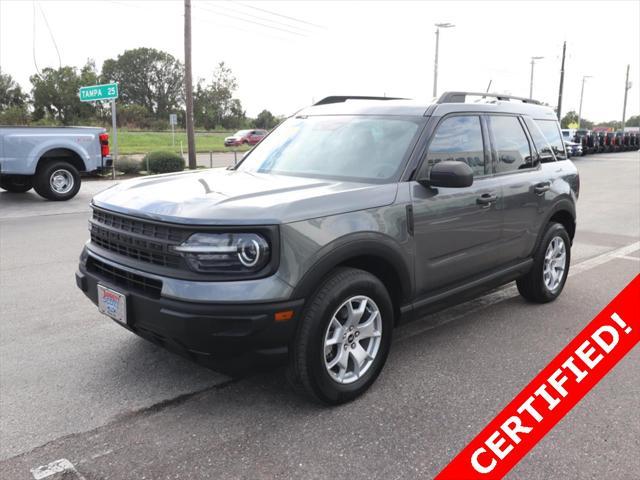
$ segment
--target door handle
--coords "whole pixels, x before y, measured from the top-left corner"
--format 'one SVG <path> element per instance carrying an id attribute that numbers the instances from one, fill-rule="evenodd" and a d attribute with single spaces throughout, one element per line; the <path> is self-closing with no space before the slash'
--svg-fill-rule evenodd
<path id="1" fill-rule="evenodd" d="M 538 195 L 541 195 L 550 190 L 550 183 L 541 183 L 537 184 L 534 188 L 534 192 Z"/>
<path id="2" fill-rule="evenodd" d="M 476 199 L 476 203 L 480 205 L 486 206 L 490 206 L 490 204 L 496 201 L 498 196 L 494 193 L 485 193 Z"/>

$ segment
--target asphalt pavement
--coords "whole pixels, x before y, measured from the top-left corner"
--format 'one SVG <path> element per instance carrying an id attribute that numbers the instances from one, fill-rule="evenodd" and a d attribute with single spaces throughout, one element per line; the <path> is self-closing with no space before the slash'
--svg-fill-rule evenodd
<path id="1" fill-rule="evenodd" d="M 111 182 L 86 182 L 78 198 L 64 204 L 42 201 L 33 193 L 18 195 L 0 192 L 0 477 L 10 479 L 35 478 L 30 470 L 64 458 L 75 467 L 65 478 L 103 479 L 225 478 L 339 478 L 366 479 L 431 478 L 436 474 L 540 371 L 640 270 L 640 155 L 636 152 L 591 156 L 575 159 L 581 175 L 581 191 L 570 278 L 561 297 L 550 305 L 529 305 L 522 300 L 511 285 L 398 329 L 387 365 L 370 391 L 357 401 L 335 408 L 318 407 L 288 390 L 282 367 L 232 380 L 143 341 L 104 317 L 75 286 L 73 275 L 82 245 L 87 240 L 88 198 Z M 597 478 L 636 479 L 640 470 L 640 351 L 637 347 L 521 461 L 508 477 L 532 479 Z"/>

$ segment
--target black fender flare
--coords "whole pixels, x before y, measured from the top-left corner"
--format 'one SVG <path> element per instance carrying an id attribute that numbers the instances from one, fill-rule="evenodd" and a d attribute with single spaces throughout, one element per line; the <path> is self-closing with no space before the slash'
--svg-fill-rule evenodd
<path id="1" fill-rule="evenodd" d="M 576 220 L 576 212 L 575 203 L 570 199 L 565 197 L 557 201 L 549 211 L 546 216 L 542 224 L 543 228 L 541 228 L 538 234 L 532 254 L 533 255 L 537 250 L 544 234 L 546 225 L 550 222 L 551 218 L 557 213 L 562 211 L 566 211 L 572 218 L 575 226 Z M 573 237 L 571 239 L 573 242 Z"/>

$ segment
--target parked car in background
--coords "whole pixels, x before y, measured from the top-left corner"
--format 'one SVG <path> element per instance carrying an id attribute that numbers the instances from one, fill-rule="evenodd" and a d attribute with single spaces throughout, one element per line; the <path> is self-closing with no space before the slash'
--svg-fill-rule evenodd
<path id="1" fill-rule="evenodd" d="M 266 136 L 268 132 L 262 129 L 256 129 L 252 130 L 241 130 L 237 132 L 233 135 L 225 138 L 224 143 L 225 146 L 255 145 L 259 142 Z"/>
<path id="2" fill-rule="evenodd" d="M 347 97 L 328 97 L 283 122 L 234 168 L 209 170 L 125 181 L 95 196 L 91 204 L 90 237 L 81 254 L 75 283 L 102 313 L 143 338 L 208 363 L 236 358 L 244 353 L 262 356 L 289 354 L 288 377 L 294 387 L 323 402 L 336 405 L 356 398 L 374 382 L 386 362 L 395 326 L 422 316 L 440 302 L 458 300 L 515 280 L 520 294 L 530 302 L 547 303 L 559 297 L 568 277 L 579 187 L 578 171 L 566 154 L 555 112 L 533 100 L 485 93 L 449 92 L 433 103 L 378 98 L 364 101 Z M 496 102 L 467 102 L 468 96 L 496 97 Z"/>
<path id="3" fill-rule="evenodd" d="M 80 174 L 108 170 L 112 165 L 109 149 L 109 136 L 104 128 L 86 127 L 6 127 L 0 126 L 0 188 L 10 192 L 22 193 L 34 188 L 39 195 L 50 200 L 67 200 L 75 196 L 79 190 L 81 183 Z"/>
<path id="4" fill-rule="evenodd" d="M 567 140 L 563 140 L 569 157 L 573 157 L 582 156 L 583 152 L 582 145 L 579 143 Z"/>
<path id="5" fill-rule="evenodd" d="M 567 141 L 576 142 L 576 129 L 561 129 L 563 140 Z"/>

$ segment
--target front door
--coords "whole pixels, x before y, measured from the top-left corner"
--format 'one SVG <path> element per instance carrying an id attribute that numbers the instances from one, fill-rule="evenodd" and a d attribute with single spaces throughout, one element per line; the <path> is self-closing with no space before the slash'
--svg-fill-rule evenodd
<path id="1" fill-rule="evenodd" d="M 441 120 L 430 143 L 422 169 L 418 178 L 428 178 L 429 170 L 434 164 L 444 160 L 465 161 L 474 171 L 474 183 L 468 188 L 444 188 L 426 187 L 416 181 L 411 184 L 414 224 L 416 295 L 421 297 L 441 288 L 464 280 L 495 268 L 498 262 L 495 250 L 500 239 L 503 219 L 501 184 L 491 175 L 492 171 L 487 136 L 479 115 L 451 115 Z"/>

